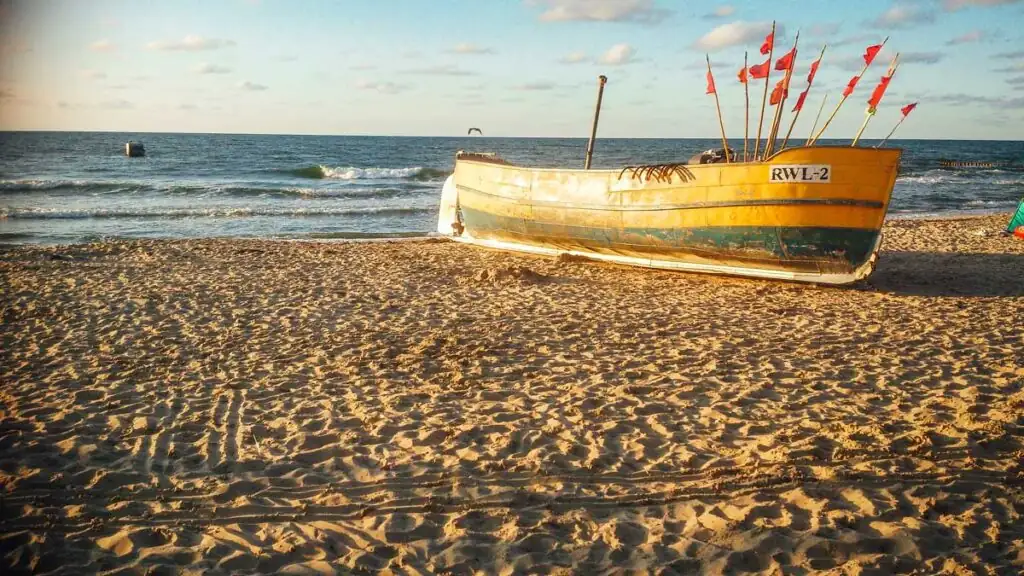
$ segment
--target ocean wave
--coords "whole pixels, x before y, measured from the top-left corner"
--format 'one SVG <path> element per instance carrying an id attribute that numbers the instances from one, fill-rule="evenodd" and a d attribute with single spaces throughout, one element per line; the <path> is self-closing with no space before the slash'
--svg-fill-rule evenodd
<path id="1" fill-rule="evenodd" d="M 0 219 L 52 219 L 57 220 L 76 219 L 149 219 L 198 218 L 278 217 L 322 217 L 410 215 L 432 213 L 437 209 L 432 207 L 379 207 L 357 208 L 285 208 L 263 207 L 227 207 L 156 209 L 82 209 L 36 208 L 10 208 L 0 207 Z"/>
<path id="2" fill-rule="evenodd" d="M 320 179 L 355 180 L 393 179 L 438 180 L 447 177 L 451 172 L 430 168 L 421 167 L 389 168 L 373 167 L 369 168 L 349 167 L 333 167 L 322 165 L 315 165 L 281 171 L 284 173 L 299 178 Z"/>
<path id="3" fill-rule="evenodd" d="M 127 181 L 115 181 L 23 179 L 0 181 L 0 194 L 14 195 L 40 192 L 66 195 L 85 194 L 156 194 L 174 196 L 187 196 L 214 197 L 218 196 L 308 198 L 384 198 L 414 195 L 434 191 L 432 187 L 415 184 L 402 184 L 387 186 L 365 186 L 359 187 L 347 185 L 343 188 L 287 186 L 269 184 L 191 183 L 170 183 Z"/>

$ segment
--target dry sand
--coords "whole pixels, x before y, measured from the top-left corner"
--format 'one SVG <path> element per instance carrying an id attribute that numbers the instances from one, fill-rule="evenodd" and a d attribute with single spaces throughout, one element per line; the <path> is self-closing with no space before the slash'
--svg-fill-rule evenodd
<path id="1" fill-rule="evenodd" d="M 218 574 L 233 573 L 675 573 L 1020 573 L 1024 568 L 1024 241 L 999 235 L 1007 215 L 958 220 L 889 222 L 879 268 L 868 284 L 842 289 L 634 269 L 502 253 L 440 241 L 381 244 L 334 244 L 256 241 L 142 241 L 53 248 L 21 247 L 0 251 L 2 335 L 0 478 L 3 487 L 0 552 L 6 573 Z"/>

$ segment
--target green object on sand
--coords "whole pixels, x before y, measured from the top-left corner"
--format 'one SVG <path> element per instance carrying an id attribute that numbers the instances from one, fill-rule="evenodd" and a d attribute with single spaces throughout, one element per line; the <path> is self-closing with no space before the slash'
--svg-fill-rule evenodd
<path id="1" fill-rule="evenodd" d="M 1006 231 L 1012 234 L 1017 227 L 1024 226 L 1024 198 L 1022 198 L 1013 217 L 1011 218 Z"/>

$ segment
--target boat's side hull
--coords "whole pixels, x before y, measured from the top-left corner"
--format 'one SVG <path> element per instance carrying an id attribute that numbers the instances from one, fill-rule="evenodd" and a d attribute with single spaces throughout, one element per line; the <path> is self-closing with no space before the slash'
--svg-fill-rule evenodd
<path id="1" fill-rule="evenodd" d="M 501 248 L 556 254 L 562 252 L 628 264 L 831 283 L 853 282 L 871 272 L 899 158 L 899 150 L 807 148 L 789 150 L 762 164 L 689 166 L 659 182 L 608 171 L 564 171 L 536 170 L 471 162 L 457 162 L 454 179 L 464 232 L 462 239 Z M 828 166 L 831 173 L 825 182 L 773 182 L 768 176 L 774 166 Z"/>

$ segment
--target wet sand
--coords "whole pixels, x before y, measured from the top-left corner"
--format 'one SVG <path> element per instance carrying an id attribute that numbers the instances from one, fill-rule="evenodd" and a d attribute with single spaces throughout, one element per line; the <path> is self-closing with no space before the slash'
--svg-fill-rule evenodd
<path id="1" fill-rule="evenodd" d="M 503 253 L 441 241 L 342 244 L 229 240 L 120 242 L 66 247 L 23 247 L 0 249 L 0 484 L 0 552 L 6 573 L 214 574 L 257 573 L 637 573 L 1021 573 L 1024 564 L 1024 241 L 999 234 L 1009 215 L 954 220 L 890 222 L 876 275 L 860 286 L 842 289 L 636 269 Z"/>

